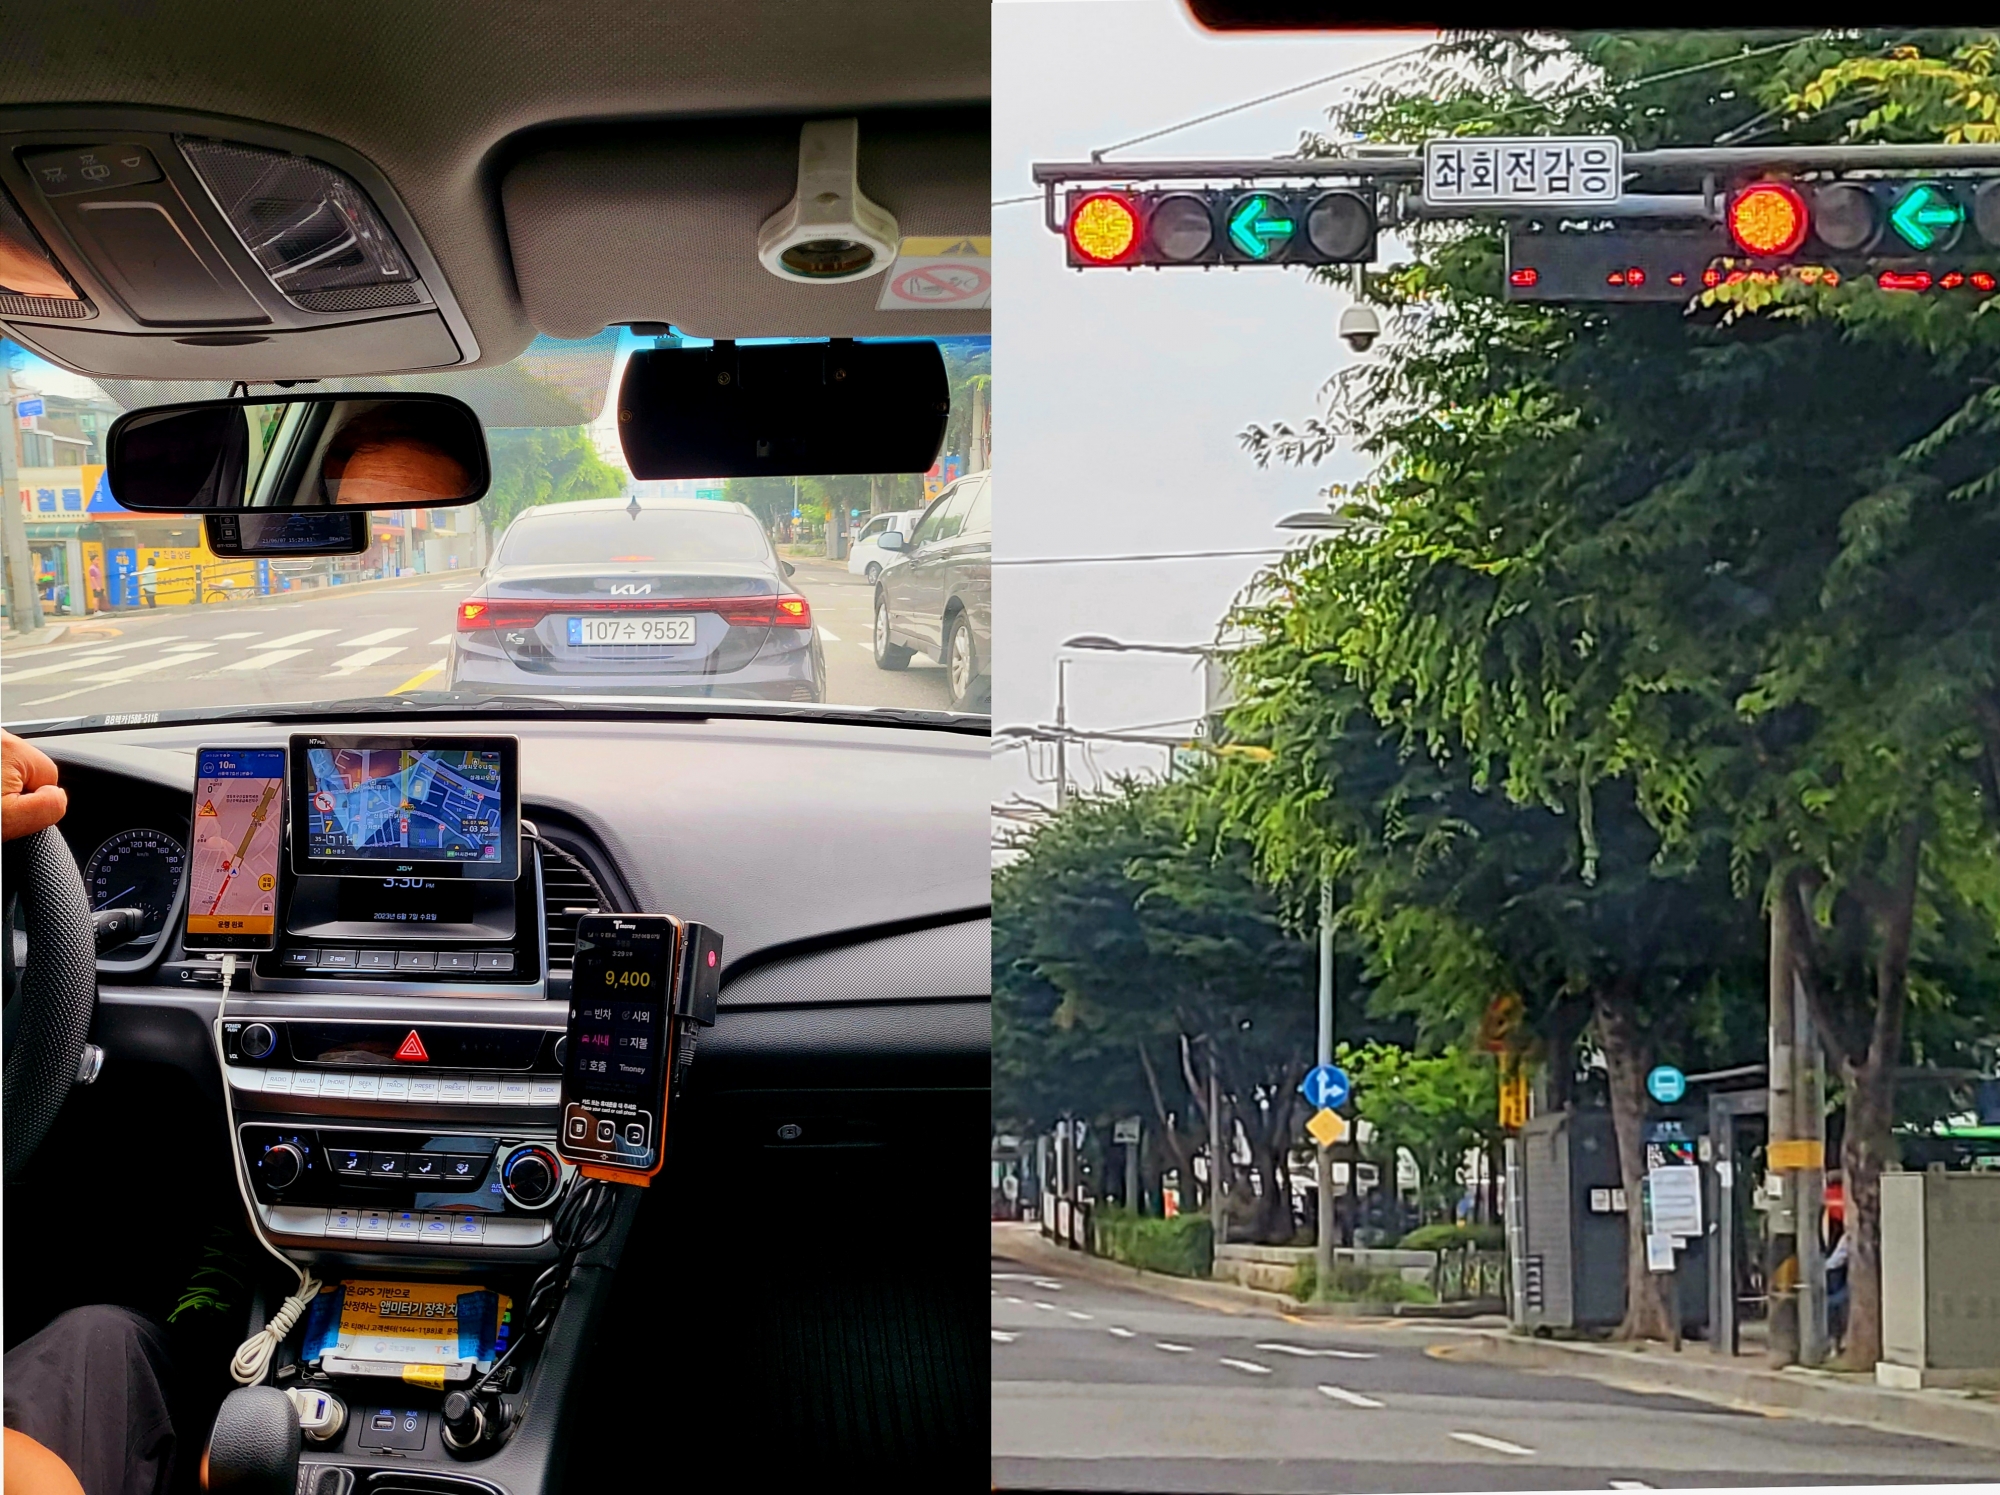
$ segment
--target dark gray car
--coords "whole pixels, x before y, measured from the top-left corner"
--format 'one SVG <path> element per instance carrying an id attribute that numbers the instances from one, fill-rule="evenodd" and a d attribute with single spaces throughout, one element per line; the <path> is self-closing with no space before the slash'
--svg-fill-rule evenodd
<path id="1" fill-rule="evenodd" d="M 460 603 L 449 658 L 449 688 L 531 693 L 559 690 L 598 694 L 639 693 L 818 702 L 824 699 L 825 663 L 808 601 L 789 585 L 790 568 L 778 558 L 755 515 L 741 505 L 701 500 L 610 499 L 546 505 L 525 510 L 507 527 L 477 589 Z"/>
<path id="2" fill-rule="evenodd" d="M 913 653 L 924 653 L 946 666 L 950 704 L 954 710 L 986 710 L 990 705 L 992 631 L 990 472 L 967 475 L 943 491 L 926 512 L 898 552 L 886 534 L 877 542 L 890 559 L 876 582 L 872 652 L 879 668 L 904 670 Z"/>

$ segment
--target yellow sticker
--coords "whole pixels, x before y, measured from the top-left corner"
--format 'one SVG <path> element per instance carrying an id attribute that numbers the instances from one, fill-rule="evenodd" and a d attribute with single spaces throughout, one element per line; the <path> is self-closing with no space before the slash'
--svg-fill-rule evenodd
<path id="1" fill-rule="evenodd" d="M 1817 1139 L 1789 1139 L 1770 1142 L 1767 1149 L 1767 1167 L 1774 1172 L 1820 1169 L 1824 1166 L 1824 1143 Z"/>
<path id="2" fill-rule="evenodd" d="M 949 236 L 923 236 L 902 238 L 899 252 L 901 258 L 991 258 L 991 237 Z"/>
<path id="3" fill-rule="evenodd" d="M 404 1382 L 433 1389 L 441 1389 L 445 1383 L 444 1367 L 440 1365 L 405 1364 L 400 1377 Z"/>

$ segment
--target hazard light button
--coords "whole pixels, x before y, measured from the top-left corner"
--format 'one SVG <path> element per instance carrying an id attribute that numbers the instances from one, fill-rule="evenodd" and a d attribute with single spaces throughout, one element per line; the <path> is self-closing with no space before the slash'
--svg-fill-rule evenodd
<path id="1" fill-rule="evenodd" d="M 428 1054 L 418 1032 L 413 1028 L 395 1053 L 395 1057 L 397 1061 L 425 1063 L 429 1062 Z"/>

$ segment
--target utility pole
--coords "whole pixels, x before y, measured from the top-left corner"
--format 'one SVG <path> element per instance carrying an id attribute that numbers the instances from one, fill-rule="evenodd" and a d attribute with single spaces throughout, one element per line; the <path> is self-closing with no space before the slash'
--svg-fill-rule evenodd
<path id="1" fill-rule="evenodd" d="M 1319 926 L 1318 1021 L 1316 1063 L 1321 1066 L 1332 1064 L 1334 1004 L 1334 941 L 1333 930 L 1334 894 L 1332 877 L 1322 877 Z M 1315 1299 L 1327 1301 L 1333 1279 L 1335 1215 L 1331 1148 L 1321 1145 L 1316 1147 L 1317 1217 L 1315 1248 Z"/>
<path id="2" fill-rule="evenodd" d="M 1059 734 L 1055 745 L 1057 774 L 1056 791 L 1056 808 L 1059 815 L 1066 809 L 1068 798 L 1068 779 L 1066 761 L 1066 675 L 1068 659 L 1058 656 L 1058 699 L 1056 713 L 1056 724 Z"/>
<path id="3" fill-rule="evenodd" d="M 21 508 L 18 468 L 19 428 L 11 365 L 5 368 L 4 400 L 0 400 L 6 428 L 0 439 L 0 549 L 4 549 L 5 581 L 12 625 L 18 639 L 27 640 L 40 633 L 44 625 L 34 563 L 25 532 L 25 519 Z"/>
<path id="4" fill-rule="evenodd" d="M 1768 1148 L 1782 1162 L 1782 1145 L 1797 1138 L 1794 1099 L 1796 1017 L 1794 1010 L 1793 952 L 1798 912 L 1788 889 L 1781 888 L 1771 910 L 1768 976 Z M 1798 1362 L 1800 1346 L 1800 1324 L 1796 1286 L 1799 1221 L 1795 1172 L 1772 1166 L 1767 1178 L 1766 1243 L 1766 1278 L 1768 1298 L 1768 1360 L 1775 1367 Z"/>
<path id="5" fill-rule="evenodd" d="M 1807 1001 L 1795 969 L 1791 972 L 1794 1022 L 1793 1134 L 1805 1142 L 1808 1161 L 1793 1174 L 1796 1215 L 1795 1237 L 1799 1269 L 1798 1327 L 1800 1363 L 1809 1367 L 1825 1363 L 1829 1348 L 1825 1247 L 1820 1231 L 1824 1193 L 1824 1059 Z"/>

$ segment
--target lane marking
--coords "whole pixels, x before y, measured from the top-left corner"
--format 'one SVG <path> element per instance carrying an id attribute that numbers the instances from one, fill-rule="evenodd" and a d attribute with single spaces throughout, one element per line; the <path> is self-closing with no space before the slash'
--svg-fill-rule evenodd
<path id="1" fill-rule="evenodd" d="M 1004 1332 L 996 1329 L 991 1331 L 993 1343 L 1010 1344 L 1016 1342 L 1016 1334 Z"/>
<path id="2" fill-rule="evenodd" d="M 424 683 L 445 670 L 447 661 L 441 659 L 396 687 L 387 694 L 400 694 L 415 690 Z"/>
<path id="3" fill-rule="evenodd" d="M 216 641 L 231 641 L 256 637 L 260 635 L 261 630 L 234 632 L 215 636 Z"/>
<path id="4" fill-rule="evenodd" d="M 1272 1368 L 1255 1362 L 1227 1357 L 1221 1357 L 1218 1363 L 1249 1373 L 1263 1375 L 1268 1375 L 1272 1373 Z"/>
<path id="5" fill-rule="evenodd" d="M 444 647 L 450 645 L 453 635 L 447 634 L 430 641 L 431 646 L 436 647 Z"/>
<path id="6" fill-rule="evenodd" d="M 1025 1300 L 1017 1296 L 1008 1296 L 1005 1300 L 1008 1304 L 1019 1306 L 1024 1306 Z"/>
<path id="7" fill-rule="evenodd" d="M 1075 1310 L 1067 1310 L 1067 1316 L 1075 1320 L 1082 1321 L 1091 1321 L 1095 1318 L 1092 1314 Z"/>
<path id="8" fill-rule="evenodd" d="M 1334 1358 L 1366 1360 L 1376 1358 L 1375 1352 L 1359 1352 L 1335 1348 L 1311 1348 L 1275 1342 L 1263 1342 L 1254 1346 L 1261 1350 L 1287 1354 L 1303 1358 Z"/>
<path id="9" fill-rule="evenodd" d="M 352 673 L 369 667 L 407 651 L 404 646 L 387 646 L 366 649 L 334 661 L 332 670 L 338 674 Z"/>
<path id="10" fill-rule="evenodd" d="M 1038 1301 L 1033 1305 L 1043 1311 L 1055 1312 L 1056 1308 L 1054 1304 L 1046 1302 Z"/>
<path id="11" fill-rule="evenodd" d="M 1129 1339 L 1135 1337 L 1135 1331 L 1119 1326 L 1107 1326 L 1108 1332 L 1117 1337 Z"/>
<path id="12" fill-rule="evenodd" d="M 180 654 L 169 654 L 137 664 L 126 665 L 119 669 L 76 677 L 80 680 L 102 684 L 116 684 L 150 673 L 192 662 L 197 659 L 212 657 L 208 652 L 194 655 Z"/>
<path id="13" fill-rule="evenodd" d="M 27 669 L 5 669 L 5 678 L 10 682 L 20 682 L 88 666 L 94 663 L 115 658 L 119 655 L 132 650 L 151 647 L 183 637 L 176 634 L 76 655 L 58 662 Z"/>
<path id="14" fill-rule="evenodd" d="M 835 634 L 823 626 L 819 626 L 818 631 L 823 642 L 837 643 L 842 641 L 839 635 Z"/>
<path id="15" fill-rule="evenodd" d="M 282 662 L 311 652 L 304 648 L 269 649 L 265 652 L 253 654 L 210 673 L 255 671 L 270 668 Z"/>
<path id="16" fill-rule="evenodd" d="M 58 702 L 99 690 L 106 684 L 116 684 L 150 670 L 183 661 L 183 657 L 176 656 L 139 668 L 130 668 L 101 675 L 80 677 L 89 682 L 75 689 L 24 703 L 28 706 L 36 706 Z"/>
<path id="17" fill-rule="evenodd" d="M 1063 1284 L 1055 1280 L 1044 1278 L 1029 1278 L 1031 1284 L 1042 1289 L 1052 1291 L 1063 1291 Z"/>
<path id="18" fill-rule="evenodd" d="M 1608 1488 L 1619 1490 L 1643 1490 L 1655 1488 L 1646 1482 L 1638 1480 L 1626 1479 L 1615 1479 L 1608 1481 Z"/>
<path id="19" fill-rule="evenodd" d="M 1156 1342 L 1156 1348 L 1171 1353 L 1192 1353 L 1194 1347 L 1170 1342 Z"/>
<path id="20" fill-rule="evenodd" d="M 340 630 L 327 628 L 306 630 L 261 643 L 247 646 L 254 650 L 267 650 L 304 642 L 332 634 Z"/>
<path id="21" fill-rule="evenodd" d="M 1534 1450 L 1509 1441 L 1473 1432 L 1453 1431 L 1447 1435 L 1454 1440 L 1502 1454 L 1525 1457 L 1533 1456 Z"/>
<path id="22" fill-rule="evenodd" d="M 1328 1397 L 1359 1408 L 1372 1409 L 1380 1409 L 1385 1404 L 1380 1401 L 1337 1386 L 1321 1384 L 1316 1388 Z"/>
<path id="23" fill-rule="evenodd" d="M 347 648 L 362 648 L 367 646 L 380 644 L 415 631 L 415 627 L 407 627 L 389 628 L 346 641 L 338 647 Z"/>

